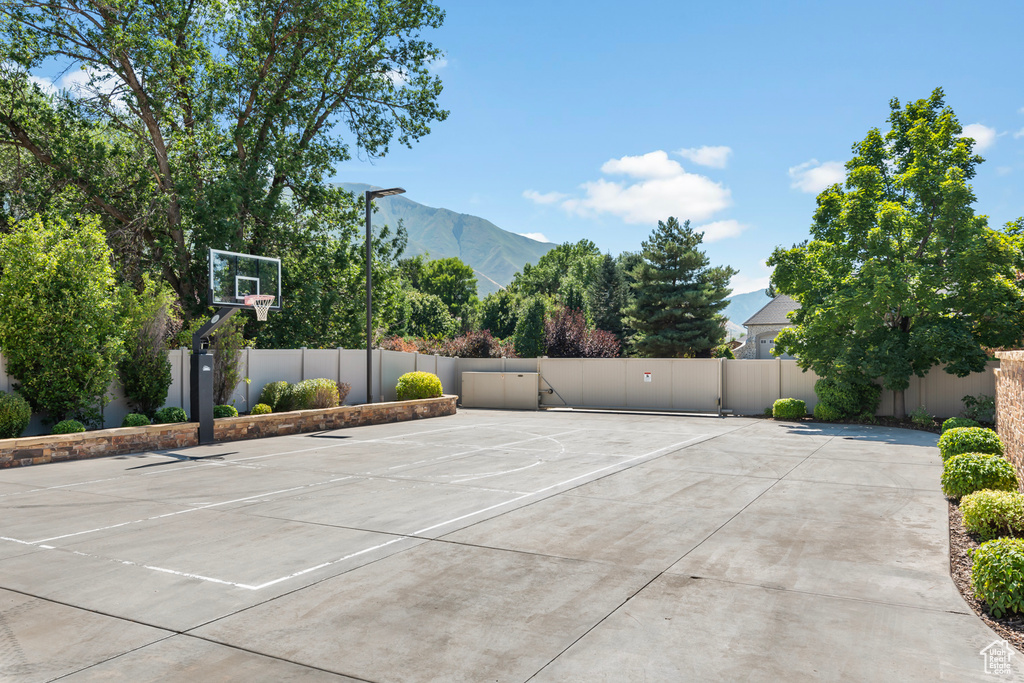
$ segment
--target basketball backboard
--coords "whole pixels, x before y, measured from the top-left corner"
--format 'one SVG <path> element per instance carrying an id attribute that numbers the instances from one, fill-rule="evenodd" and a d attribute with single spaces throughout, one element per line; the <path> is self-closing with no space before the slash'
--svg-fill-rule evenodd
<path id="1" fill-rule="evenodd" d="M 282 306 L 281 289 L 281 259 L 237 253 L 210 248 L 209 257 L 209 302 L 211 306 L 224 307 L 253 308 L 245 303 L 246 297 L 252 295 L 273 295 L 275 298 L 269 310 L 280 311 Z"/>

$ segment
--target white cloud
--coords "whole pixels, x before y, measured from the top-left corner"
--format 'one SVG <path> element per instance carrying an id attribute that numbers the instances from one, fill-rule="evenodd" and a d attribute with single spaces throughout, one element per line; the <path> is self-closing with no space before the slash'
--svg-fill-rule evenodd
<path id="1" fill-rule="evenodd" d="M 736 275 L 734 275 L 730 281 L 730 285 L 733 295 L 746 293 L 754 291 L 763 290 L 768 287 L 772 269 L 768 267 L 765 259 L 758 261 L 758 267 L 755 273 L 751 275 L 742 271 Z"/>
<path id="2" fill-rule="evenodd" d="M 49 95 L 53 95 L 57 94 L 58 90 L 57 86 L 55 86 L 52 80 L 48 78 L 29 75 L 27 80 L 39 86 L 43 93 Z"/>
<path id="3" fill-rule="evenodd" d="M 834 184 L 841 183 L 845 180 L 845 169 L 842 163 L 834 161 L 820 163 L 816 159 L 812 159 L 799 165 L 788 169 L 789 176 L 792 180 L 791 187 L 807 193 L 817 193 Z"/>
<path id="4" fill-rule="evenodd" d="M 699 165 L 706 166 L 714 168 L 723 169 L 727 166 L 728 159 L 732 152 L 731 148 L 726 146 L 703 146 L 699 148 L 690 148 L 677 150 L 673 153 L 690 160 Z"/>
<path id="5" fill-rule="evenodd" d="M 693 229 L 697 232 L 704 232 L 704 242 L 711 242 L 727 238 L 736 237 L 749 226 L 732 219 L 710 222 Z"/>
<path id="6" fill-rule="evenodd" d="M 672 178 L 684 173 L 683 169 L 679 163 L 669 159 L 666 152 L 661 150 L 638 156 L 626 156 L 619 159 L 611 159 L 601 166 L 601 172 L 610 175 L 624 175 L 644 179 L 657 179 Z"/>
<path id="7" fill-rule="evenodd" d="M 1024 107 L 1021 107 L 1018 111 L 1018 113 L 1023 114 L 1024 114 Z"/>
<path id="8" fill-rule="evenodd" d="M 447 58 L 443 57 L 439 57 L 427 65 L 428 70 L 435 73 L 448 66 L 448 62 Z"/>
<path id="9" fill-rule="evenodd" d="M 1021 130 L 1016 131 L 1013 135 L 1014 138 L 1017 139 L 1024 137 L 1024 128 L 1019 129 Z"/>
<path id="10" fill-rule="evenodd" d="M 543 242 L 547 243 L 551 241 L 543 234 L 538 232 L 533 233 L 516 233 L 520 235 L 539 242 Z"/>
<path id="11" fill-rule="evenodd" d="M 582 184 L 585 196 L 565 199 L 560 205 L 567 211 L 581 216 L 614 215 L 628 223 L 651 224 L 672 216 L 685 220 L 704 221 L 731 204 L 731 193 L 729 189 L 701 175 L 686 172 L 679 163 L 669 159 L 666 152 L 660 150 L 639 156 L 628 156 L 607 161 L 600 169 L 606 174 L 625 175 L 637 180 L 616 182 L 602 178 Z"/>
<path id="12" fill-rule="evenodd" d="M 532 201 L 538 204 L 545 205 L 553 204 L 565 199 L 568 195 L 557 192 L 541 193 L 534 190 L 527 190 L 522 193 L 523 197 Z"/>
<path id="13" fill-rule="evenodd" d="M 979 123 L 975 123 L 964 126 L 961 137 L 968 137 L 973 138 L 975 142 L 974 147 L 974 152 L 980 152 L 992 146 L 996 140 L 997 134 L 996 130 Z"/>
<path id="14" fill-rule="evenodd" d="M 1013 168 L 1009 166 L 1000 166 L 995 168 L 997 176 L 1005 176 L 1011 174 L 1013 170 Z"/>

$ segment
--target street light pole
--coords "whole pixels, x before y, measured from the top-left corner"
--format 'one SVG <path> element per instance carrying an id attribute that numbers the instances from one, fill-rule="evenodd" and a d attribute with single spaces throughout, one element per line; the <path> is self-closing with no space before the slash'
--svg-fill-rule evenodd
<path id="1" fill-rule="evenodd" d="M 390 188 L 379 190 L 367 190 L 365 194 L 366 266 L 366 395 L 366 403 L 372 403 L 372 301 L 372 233 L 371 220 L 373 199 L 386 196 L 402 194 L 406 191 L 402 188 Z"/>

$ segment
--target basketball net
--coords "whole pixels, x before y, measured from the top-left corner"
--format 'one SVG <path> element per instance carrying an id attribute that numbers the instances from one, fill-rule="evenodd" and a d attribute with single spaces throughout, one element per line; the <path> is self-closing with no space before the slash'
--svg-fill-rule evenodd
<path id="1" fill-rule="evenodd" d="M 244 299 L 244 304 L 248 306 L 252 306 L 256 313 L 257 320 L 262 321 L 266 321 L 268 312 L 275 298 L 274 295 L 257 294 L 259 295 L 247 295 Z"/>

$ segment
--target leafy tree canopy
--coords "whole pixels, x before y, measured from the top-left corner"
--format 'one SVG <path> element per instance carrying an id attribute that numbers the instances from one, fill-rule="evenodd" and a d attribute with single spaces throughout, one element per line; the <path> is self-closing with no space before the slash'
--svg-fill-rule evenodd
<path id="1" fill-rule="evenodd" d="M 514 292 L 525 297 L 538 295 L 557 296 L 567 294 L 571 297 L 579 297 L 582 291 L 591 280 L 603 255 L 592 241 L 584 239 L 574 243 L 564 243 L 550 250 L 539 259 L 536 265 L 526 264 L 520 272 L 516 274 L 509 288 Z M 573 283 L 564 287 L 566 282 Z"/>
<path id="2" fill-rule="evenodd" d="M 37 217 L 12 226 L 11 232 L 0 239 L 0 261 L 4 265 L 0 283 L 0 341 L 10 374 L 18 381 L 19 389 L 35 410 L 45 411 L 52 424 L 70 417 L 89 423 L 101 422 L 101 409 L 122 353 L 126 319 L 123 312 L 131 293 L 117 286 L 104 234 L 96 218 L 85 218 L 72 224 L 59 220 L 45 222 Z"/>
<path id="3" fill-rule="evenodd" d="M 346 251 L 346 244 L 357 237 L 359 204 L 352 196 L 325 183 L 333 168 L 357 149 L 370 158 L 385 155 L 392 143 L 411 145 L 448 114 L 436 105 L 442 84 L 428 69 L 442 53 L 420 34 L 440 26 L 445 14 L 429 0 L 299 0 L 283 3 L 261 0 L 0 0 L 0 148 L 4 149 L 1 197 L 9 214 L 37 210 L 51 198 L 62 206 L 83 206 L 101 216 L 124 273 L 156 272 L 173 287 L 188 312 L 196 316 L 205 309 L 205 247 L 286 257 L 297 234 L 312 233 L 315 241 L 331 236 L 340 241 L 323 255 L 344 271 L 358 255 Z M 85 71 L 89 83 L 80 91 L 47 96 L 28 79 L 34 69 L 55 64 Z M 343 276 L 332 281 L 334 291 L 347 282 Z M 310 315 L 288 307 L 282 315 Z"/>
<path id="4" fill-rule="evenodd" d="M 476 303 L 477 280 L 473 269 L 456 257 L 428 260 L 423 264 L 418 289 L 422 292 L 436 296 L 448 307 L 448 312 L 452 317 L 465 319 L 467 308 Z"/>
<path id="5" fill-rule="evenodd" d="M 933 366 L 943 364 L 947 372 L 960 376 L 983 369 L 987 354 L 984 348 L 1018 344 L 1024 330 L 1024 293 L 1017 278 L 1022 262 L 1020 239 L 1014 233 L 989 229 L 986 218 L 973 213 L 974 195 L 968 182 L 983 159 L 972 152 L 973 139 L 962 137 L 962 128 L 952 109 L 946 106 L 941 88 L 929 97 L 902 105 L 895 98 L 890 102 L 889 131 L 874 129 L 853 148 L 854 157 L 848 162 L 845 188 L 835 185 L 819 194 L 809 241 L 789 249 L 777 248 L 768 263 L 774 267 L 773 288 L 796 299 L 802 307 L 792 315 L 795 327 L 783 331 L 776 339 L 776 352 L 794 354 L 801 365 L 824 377 L 880 378 L 884 387 L 896 391 L 896 415 L 904 415 L 903 394 L 912 375 L 923 376 Z"/>

